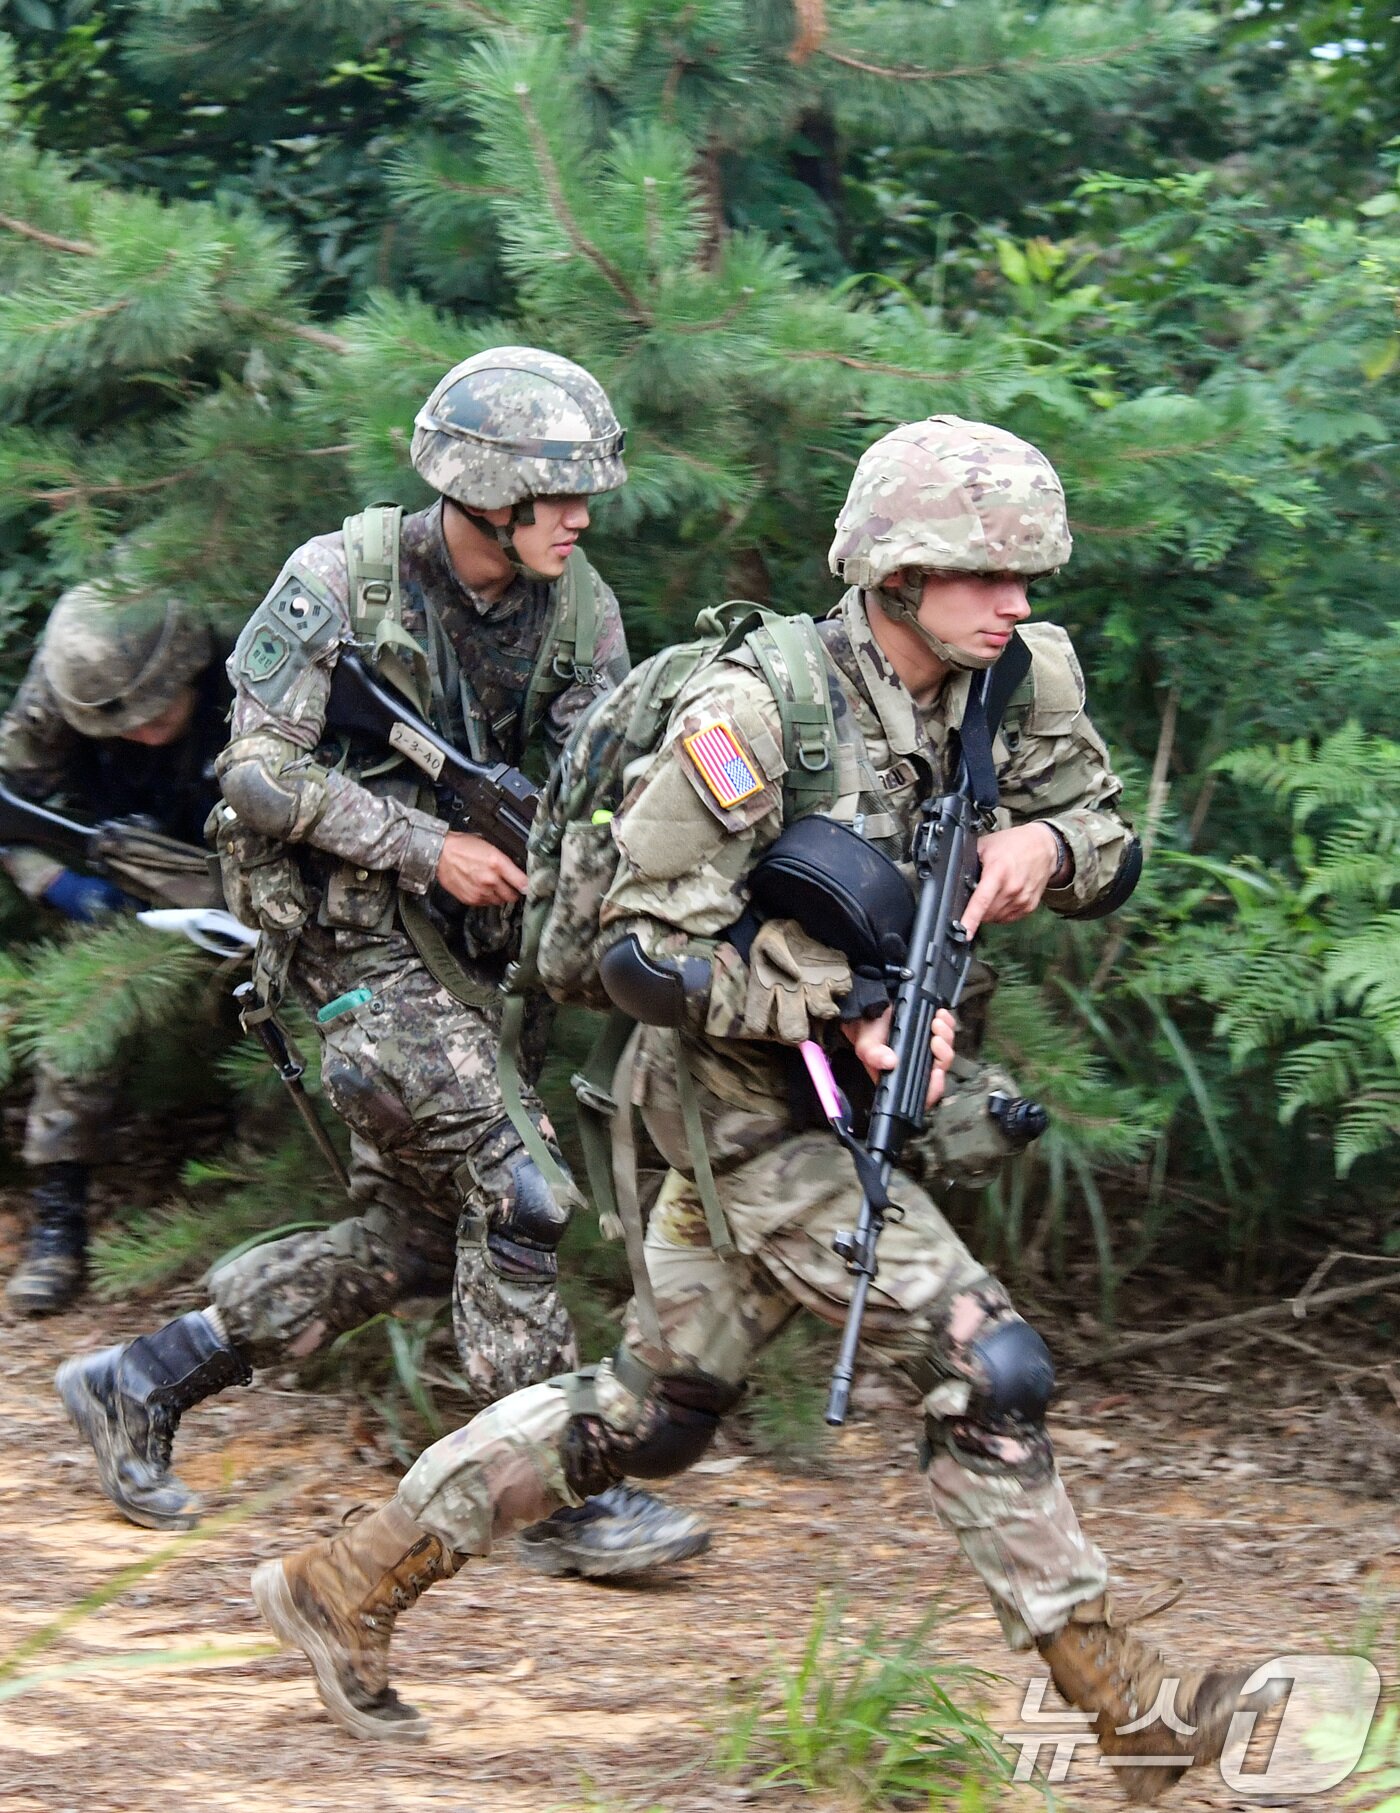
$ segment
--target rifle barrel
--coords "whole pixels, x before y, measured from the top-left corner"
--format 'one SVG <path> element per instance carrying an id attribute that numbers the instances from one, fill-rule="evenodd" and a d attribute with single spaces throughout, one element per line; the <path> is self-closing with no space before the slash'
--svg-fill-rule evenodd
<path id="1" fill-rule="evenodd" d="M 90 867 L 97 866 L 96 844 L 97 828 L 69 818 L 51 808 L 32 801 L 13 791 L 0 775 L 0 844 L 21 844 L 43 849 L 56 856 Z"/>

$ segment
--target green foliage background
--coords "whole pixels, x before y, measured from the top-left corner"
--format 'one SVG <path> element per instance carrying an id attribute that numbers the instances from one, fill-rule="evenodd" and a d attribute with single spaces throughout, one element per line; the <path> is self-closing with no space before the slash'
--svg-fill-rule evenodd
<path id="1" fill-rule="evenodd" d="M 1212 1260 L 1263 1282 L 1344 1220 L 1351 1239 L 1379 1245 L 1393 1234 L 1400 1055 L 1396 564 L 1400 103 L 1394 21 L 1381 5 L 1272 0 L 1251 9 L 905 0 L 340 0 L 4 0 L 0 170 L 0 683 L 14 685 L 52 601 L 129 534 L 146 571 L 241 623 L 294 543 L 378 496 L 424 501 L 405 454 L 413 410 L 447 364 L 502 339 L 549 344 L 598 372 L 629 428 L 629 487 L 599 505 L 592 551 L 623 599 L 636 654 L 686 631 L 698 607 L 735 594 L 820 613 L 835 600 L 823 557 L 855 457 L 889 423 L 939 411 L 994 418 L 1046 448 L 1066 481 L 1077 553 L 1039 604 L 1072 631 L 1152 854 L 1146 882 L 1119 922 L 998 934 L 995 956 L 1011 973 L 992 1037 L 1057 1115 L 1055 1131 L 981 1207 L 990 1258 L 1053 1262 L 1077 1228 L 1096 1242 L 1103 1293 L 1151 1254 Z M 31 979 L 0 1032 L 45 1014 Z M 10 902 L 4 924 L 19 939 L 35 930 Z"/>

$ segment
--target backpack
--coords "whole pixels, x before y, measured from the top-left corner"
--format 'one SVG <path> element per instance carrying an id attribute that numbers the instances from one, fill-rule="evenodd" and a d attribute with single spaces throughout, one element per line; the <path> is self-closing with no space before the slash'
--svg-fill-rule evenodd
<path id="1" fill-rule="evenodd" d="M 778 705 L 786 770 L 783 785 L 785 818 L 828 809 L 837 797 L 836 729 L 829 690 L 813 678 L 826 670 L 825 650 L 811 617 L 783 615 L 740 600 L 700 613 L 695 639 L 662 651 L 639 664 L 615 690 L 594 702 L 576 724 L 541 797 L 531 831 L 521 953 L 507 974 L 498 1070 L 506 1109 L 529 1154 L 554 1188 L 569 1193 L 569 1184 L 524 1107 L 519 1057 L 527 995 L 542 986 L 556 1002 L 593 1008 L 608 1016 L 583 1069 L 572 1078 L 590 1188 L 606 1230 L 624 1235 L 643 1325 L 649 1334 L 656 1325 L 642 1250 L 642 1233 L 627 1077 L 637 1025 L 609 999 L 599 977 L 601 907 L 616 874 L 619 856 L 610 825 L 643 764 L 661 748 L 679 692 L 704 665 L 742 648 L 752 654 Z M 674 1033 L 679 1088 L 696 1178 L 716 1251 L 732 1251 L 704 1145 L 694 1084 Z"/>
<path id="2" fill-rule="evenodd" d="M 784 778 L 785 818 L 828 808 L 836 800 L 836 732 L 829 694 L 814 685 L 812 673 L 825 671 L 825 654 L 810 617 L 789 617 L 739 601 L 700 613 L 696 639 L 664 650 L 638 665 L 614 691 L 594 702 L 573 730 L 541 796 L 531 832 L 528 861 L 529 881 L 515 982 L 522 987 L 542 985 L 555 1001 L 609 1012 L 613 1006 L 599 980 L 599 915 L 619 862 L 610 823 L 643 765 L 661 747 L 678 694 L 703 666 L 742 647 L 753 654 L 778 703 L 787 773 Z"/>

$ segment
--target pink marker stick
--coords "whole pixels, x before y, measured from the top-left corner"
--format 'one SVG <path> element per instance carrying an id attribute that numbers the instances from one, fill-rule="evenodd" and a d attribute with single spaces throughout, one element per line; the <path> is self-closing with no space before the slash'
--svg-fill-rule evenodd
<path id="1" fill-rule="evenodd" d="M 842 1120 L 843 1110 L 840 1095 L 828 1058 L 821 1046 L 814 1041 L 808 1040 L 802 1042 L 799 1048 L 809 1075 L 817 1094 L 823 1112 L 831 1122 Z"/>

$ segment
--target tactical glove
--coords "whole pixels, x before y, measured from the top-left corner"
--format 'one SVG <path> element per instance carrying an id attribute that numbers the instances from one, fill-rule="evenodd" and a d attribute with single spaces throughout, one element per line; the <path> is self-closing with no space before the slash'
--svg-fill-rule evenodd
<path id="1" fill-rule="evenodd" d="M 44 890 L 42 896 L 44 902 L 71 920 L 81 923 L 91 923 L 102 917 L 135 907 L 140 904 L 107 880 L 63 868 Z"/>
<path id="2" fill-rule="evenodd" d="M 810 1021 L 838 1018 L 840 999 L 852 989 L 852 972 L 845 957 L 809 936 L 795 920 L 768 920 L 756 934 L 749 954 L 749 977 L 744 1014 L 744 1036 L 797 1045 L 810 1035 Z"/>
<path id="3" fill-rule="evenodd" d="M 839 1002 L 840 1017 L 844 1024 L 879 1018 L 892 1004 L 889 987 L 884 971 L 862 966 L 855 970 L 851 989 Z"/>

